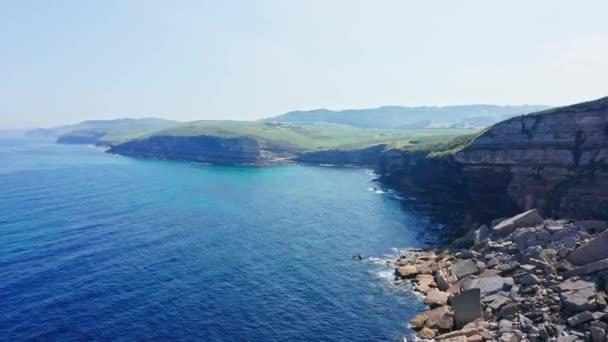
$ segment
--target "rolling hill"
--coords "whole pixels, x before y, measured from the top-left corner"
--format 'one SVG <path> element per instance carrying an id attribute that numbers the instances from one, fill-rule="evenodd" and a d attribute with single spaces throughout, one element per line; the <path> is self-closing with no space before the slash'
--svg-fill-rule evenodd
<path id="1" fill-rule="evenodd" d="M 369 109 L 351 109 L 336 111 L 325 109 L 321 109 L 306 111 L 293 111 L 282 115 L 262 120 L 266 122 L 276 121 L 281 122 L 298 122 L 305 123 L 322 122 L 340 124 L 363 128 L 398 128 L 409 129 L 447 127 L 486 127 L 510 117 L 552 108 L 550 106 L 540 105 L 507 106 L 489 105 L 463 105 L 461 106 L 452 106 L 436 107 L 432 106 L 414 107 L 388 106 Z"/>

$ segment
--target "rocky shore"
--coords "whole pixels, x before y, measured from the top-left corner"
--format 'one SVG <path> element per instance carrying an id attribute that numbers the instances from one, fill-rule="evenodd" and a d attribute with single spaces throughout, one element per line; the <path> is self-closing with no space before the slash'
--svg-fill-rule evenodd
<path id="1" fill-rule="evenodd" d="M 457 241 L 448 249 L 411 250 L 394 261 L 396 283 L 411 282 L 413 290 L 423 295 L 429 310 L 413 318 L 409 323 L 422 339 L 445 342 L 508 341 L 579 341 L 608 342 L 608 305 L 606 299 L 608 288 L 608 225 L 605 221 L 587 220 L 544 220 L 535 209 L 513 217 L 494 221 L 490 227 L 483 226 Z"/>

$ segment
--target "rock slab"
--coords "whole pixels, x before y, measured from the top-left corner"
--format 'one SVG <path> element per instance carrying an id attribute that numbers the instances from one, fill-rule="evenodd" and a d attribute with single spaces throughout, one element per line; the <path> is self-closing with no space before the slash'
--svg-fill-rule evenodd
<path id="1" fill-rule="evenodd" d="M 532 227 L 543 223 L 543 219 L 538 212 L 537 209 L 533 209 L 517 215 L 503 221 L 499 223 L 494 227 L 492 229 L 493 233 L 498 236 L 505 236 L 510 234 L 514 232 L 517 228 L 524 227 Z"/>
<path id="2" fill-rule="evenodd" d="M 451 298 L 450 302 L 454 311 L 454 319 L 455 325 L 458 329 L 482 316 L 480 288 L 474 288 Z"/>
<path id="3" fill-rule="evenodd" d="M 567 259 L 569 262 L 577 266 L 581 266 L 585 265 L 601 260 L 608 258 L 608 231 L 604 231 L 598 235 L 592 240 L 577 249 L 568 256 Z"/>

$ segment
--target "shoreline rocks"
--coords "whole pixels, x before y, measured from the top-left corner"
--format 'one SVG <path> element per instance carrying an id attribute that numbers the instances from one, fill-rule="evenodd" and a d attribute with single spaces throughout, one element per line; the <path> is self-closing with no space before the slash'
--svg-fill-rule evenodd
<path id="1" fill-rule="evenodd" d="M 424 296 L 424 301 L 431 309 L 415 317 L 410 322 L 411 327 L 418 331 L 419 338 L 444 342 L 461 341 L 573 341 L 608 342 L 608 305 L 606 295 L 608 288 L 608 259 L 606 254 L 608 235 L 605 221 L 544 220 L 535 209 L 494 224 L 492 229 L 484 225 L 470 235 L 472 248 L 464 249 L 444 249 L 412 250 L 395 261 L 395 282 L 412 282 L 412 289 Z M 576 261 L 576 266 L 569 261 Z"/>

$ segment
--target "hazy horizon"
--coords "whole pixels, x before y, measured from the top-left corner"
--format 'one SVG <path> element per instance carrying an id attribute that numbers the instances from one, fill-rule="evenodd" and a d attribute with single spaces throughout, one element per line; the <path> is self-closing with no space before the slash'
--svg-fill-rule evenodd
<path id="1" fill-rule="evenodd" d="M 0 56 L 0 128 L 49 127 L 96 119 L 155 117 L 185 121 L 209 119 L 252 120 L 279 115 L 292 110 L 373 108 L 383 106 L 436 106 L 477 104 L 558 106 L 595 99 L 608 95 L 605 82 L 608 77 L 608 25 L 604 25 L 608 2 L 589 1 L 582 4 L 565 1 L 549 1 L 496 3 L 477 0 L 464 3 L 423 3 L 412 1 L 359 2 L 355 1 L 310 1 L 303 3 L 277 1 L 179 1 L 176 5 L 158 1 L 111 1 L 83 3 L 66 0 L 46 3 L 24 1 L 0 4 L 0 36 L 4 52 Z"/>

